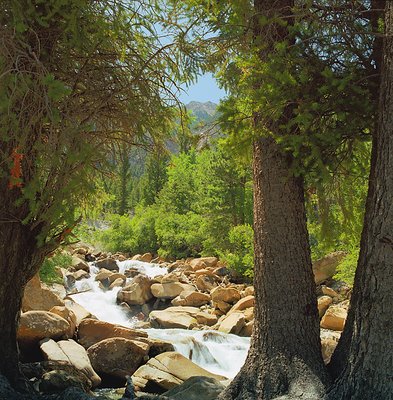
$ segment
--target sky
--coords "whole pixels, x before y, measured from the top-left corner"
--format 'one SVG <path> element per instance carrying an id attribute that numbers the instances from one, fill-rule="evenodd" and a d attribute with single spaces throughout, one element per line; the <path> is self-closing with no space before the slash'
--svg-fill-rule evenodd
<path id="1" fill-rule="evenodd" d="M 185 88 L 185 92 L 180 95 L 180 99 L 183 103 L 187 104 L 192 101 L 206 102 L 209 101 L 216 103 L 225 96 L 225 91 L 219 88 L 215 80 L 211 74 L 205 74 L 200 76 L 197 82 L 191 85 L 187 88 Z"/>

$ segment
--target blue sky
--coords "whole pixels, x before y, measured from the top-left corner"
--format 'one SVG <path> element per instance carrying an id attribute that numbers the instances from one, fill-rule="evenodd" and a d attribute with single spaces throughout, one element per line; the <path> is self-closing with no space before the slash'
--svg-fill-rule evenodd
<path id="1" fill-rule="evenodd" d="M 185 92 L 180 95 L 180 99 L 183 103 L 187 104 L 192 101 L 196 101 L 203 102 L 211 101 L 217 104 L 219 100 L 225 96 L 225 91 L 219 88 L 215 80 L 211 74 L 205 74 L 200 76 L 197 82 L 191 85 L 187 88 L 185 88 Z"/>

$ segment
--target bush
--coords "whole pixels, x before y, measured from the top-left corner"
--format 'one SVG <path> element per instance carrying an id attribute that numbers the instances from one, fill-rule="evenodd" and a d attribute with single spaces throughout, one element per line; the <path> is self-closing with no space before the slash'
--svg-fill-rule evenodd
<path id="1" fill-rule="evenodd" d="M 353 285 L 355 273 L 356 272 L 357 264 L 359 256 L 359 252 L 360 250 L 358 246 L 354 246 L 349 249 L 348 253 L 345 257 L 340 263 L 337 267 L 337 271 L 334 278 L 344 281 L 349 284 Z"/>
<path id="2" fill-rule="evenodd" d="M 41 281 L 49 284 L 58 283 L 63 284 L 63 278 L 59 273 L 58 268 L 68 268 L 72 263 L 72 257 L 68 254 L 61 252 L 57 252 L 52 256 L 45 259 L 40 269 L 39 273 Z"/>
<path id="3" fill-rule="evenodd" d="M 252 278 L 254 273 L 253 266 L 254 268 L 253 255 L 253 230 L 251 226 L 247 224 L 243 225 L 239 225 L 232 228 L 229 233 L 230 250 L 224 251 L 221 255 L 221 259 L 226 262 L 229 268 L 246 277 Z"/>

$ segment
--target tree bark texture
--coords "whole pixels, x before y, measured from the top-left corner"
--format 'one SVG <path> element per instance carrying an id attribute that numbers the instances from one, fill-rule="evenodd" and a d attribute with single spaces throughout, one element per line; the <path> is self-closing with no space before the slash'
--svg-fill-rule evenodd
<path id="1" fill-rule="evenodd" d="M 307 230 L 302 179 L 294 177 L 291 167 L 291 156 L 283 152 L 272 136 L 264 136 L 254 140 L 253 157 L 254 202 L 254 284 L 256 297 L 254 327 L 250 350 L 244 366 L 228 388 L 222 394 L 220 399 L 255 400 L 269 400 L 283 395 L 287 398 L 317 399 L 323 395 L 325 389 L 326 375 L 322 359 L 319 332 L 319 321 Z M 257 16 L 278 16 L 287 20 L 293 5 L 291 0 L 256 0 L 254 3 Z M 263 42 L 269 41 L 261 53 L 261 62 L 265 59 L 266 52 L 273 51 L 275 43 L 284 40 L 288 34 L 287 27 L 278 24 L 265 33 L 256 21 L 255 36 L 264 35 Z M 264 121 L 265 126 L 275 135 L 280 134 L 278 123 Z M 257 130 L 259 121 L 256 116 L 255 121 Z"/>
<path id="2" fill-rule="evenodd" d="M 379 115 L 377 132 L 373 140 L 373 147 L 369 187 L 360 253 L 349 314 L 342 338 L 333 356 L 330 368 L 333 374 L 338 378 L 328 394 L 327 399 L 342 400 L 393 399 L 393 249 L 393 2 L 387 1 L 385 11 L 385 30 L 379 104 Z"/>

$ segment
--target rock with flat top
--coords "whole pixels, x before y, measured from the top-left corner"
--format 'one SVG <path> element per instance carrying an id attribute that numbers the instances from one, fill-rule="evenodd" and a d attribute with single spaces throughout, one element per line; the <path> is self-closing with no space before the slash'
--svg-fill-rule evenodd
<path id="1" fill-rule="evenodd" d="M 243 313 L 241 312 L 234 312 L 228 316 L 223 319 L 220 324 L 218 330 L 221 332 L 228 333 L 239 334 L 242 329 L 245 325 L 245 318 Z"/>
<path id="2" fill-rule="evenodd" d="M 152 327 L 159 328 L 176 328 L 191 329 L 198 324 L 196 316 L 200 311 L 200 309 L 195 307 L 170 307 L 164 310 L 152 311 L 149 316 Z"/>
<path id="3" fill-rule="evenodd" d="M 230 304 L 233 304 L 239 301 L 241 297 L 240 292 L 236 289 L 232 287 L 223 287 L 219 286 L 219 287 L 213 289 L 210 294 L 213 301 L 223 301 Z"/>

